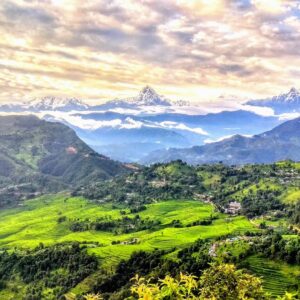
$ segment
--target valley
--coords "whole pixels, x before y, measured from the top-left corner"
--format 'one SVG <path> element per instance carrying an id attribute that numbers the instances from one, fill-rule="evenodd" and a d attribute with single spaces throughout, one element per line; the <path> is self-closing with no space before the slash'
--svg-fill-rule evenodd
<path id="1" fill-rule="evenodd" d="M 0 292 L 0 296 L 21 300 L 36 296 L 45 299 L 56 299 L 59 295 L 69 299 L 80 299 L 80 295 L 84 295 L 92 292 L 101 294 L 107 299 L 125 299 L 129 295 L 130 279 L 136 274 L 157 278 L 179 270 L 199 276 L 212 263 L 234 263 L 239 268 L 261 278 L 264 291 L 269 293 L 272 300 L 288 291 L 294 293 L 299 290 L 298 281 L 300 275 L 299 258 L 299 207 L 296 200 L 299 183 L 300 164 L 287 161 L 271 165 L 249 165 L 242 167 L 231 167 L 221 164 L 194 167 L 179 161 L 166 164 L 160 164 L 133 170 L 128 173 L 109 180 L 94 182 L 84 188 L 74 187 L 73 191 L 48 194 L 26 201 L 13 208 L 3 209 L 0 213 L 0 274 L 4 272 L 7 264 L 19 259 L 27 261 L 31 257 L 43 257 L 43 254 L 72 249 L 97 261 L 97 267 L 86 266 L 86 272 L 79 275 L 78 270 L 59 262 L 50 270 L 45 269 L 43 277 L 26 278 L 18 261 L 12 270 L 11 277 L 2 277 L 3 288 Z M 233 213 L 224 213 L 232 203 L 241 203 Z M 73 283 L 62 284 L 60 276 L 74 277 Z M 11 283 L 12 278 L 19 278 L 17 287 Z M 37 264 L 34 268 L 39 268 L 43 269 L 42 265 Z M 13 261 L 11 255 L 18 256 Z M 31 285 L 38 287 L 32 291 Z M 279 248 L 274 243 L 281 244 Z"/>
<path id="2" fill-rule="evenodd" d="M 300 300 L 300 0 L 110 0 L 0 0 L 0 300 Z"/>

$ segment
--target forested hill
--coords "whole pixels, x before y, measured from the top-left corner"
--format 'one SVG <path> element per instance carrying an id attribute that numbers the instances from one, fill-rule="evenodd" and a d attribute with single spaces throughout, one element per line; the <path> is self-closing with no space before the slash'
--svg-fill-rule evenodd
<path id="1" fill-rule="evenodd" d="M 78 138 L 74 131 L 62 124 L 43 121 L 34 116 L 0 116 L 0 206 L 9 203 L 11 203 L 38 193 L 50 192 L 54 192 L 71 187 L 83 185 L 93 180 L 103 180 L 125 172 L 129 169 L 122 164 L 111 160 L 105 156 L 99 155 Z"/>

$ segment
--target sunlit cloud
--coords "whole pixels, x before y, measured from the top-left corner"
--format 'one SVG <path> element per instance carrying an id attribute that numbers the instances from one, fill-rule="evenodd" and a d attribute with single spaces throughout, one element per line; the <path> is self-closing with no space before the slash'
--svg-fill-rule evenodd
<path id="1" fill-rule="evenodd" d="M 213 0 L 167 1 L 149 0 L 141 1 L 125 0 L 100 1 L 58 0 L 33 1 L 19 0 L 2 0 L 0 4 L 0 101 L 21 101 L 35 97 L 51 95 L 79 97 L 93 104 L 114 98 L 133 96 L 146 84 L 151 85 L 161 93 L 174 100 L 185 99 L 205 105 L 208 101 L 221 102 L 227 100 L 217 97 L 222 94 L 233 94 L 237 96 L 236 104 L 248 98 L 270 96 L 284 91 L 298 84 L 300 72 L 300 6 L 298 0 Z"/>

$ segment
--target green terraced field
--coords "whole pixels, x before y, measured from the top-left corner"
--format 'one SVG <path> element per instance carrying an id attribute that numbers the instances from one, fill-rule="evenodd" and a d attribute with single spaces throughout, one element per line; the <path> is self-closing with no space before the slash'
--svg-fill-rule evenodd
<path id="1" fill-rule="evenodd" d="M 67 194 L 62 193 L 55 195 L 49 195 L 27 201 L 24 205 L 17 208 L 7 209 L 0 212 L 0 249 L 29 248 L 37 247 L 40 243 L 47 245 L 67 241 L 85 242 L 88 248 L 89 253 L 94 253 L 99 259 L 103 267 L 111 270 L 122 259 L 128 259 L 133 252 L 139 250 L 151 251 L 157 248 L 174 251 L 165 256 L 175 260 L 175 252 L 189 245 L 199 238 L 215 238 L 228 234 L 239 235 L 247 231 L 255 231 L 260 230 L 243 216 L 231 217 L 214 211 L 214 207 L 209 204 L 194 200 L 175 200 L 163 201 L 147 205 L 147 209 L 138 213 L 141 219 L 147 218 L 161 221 L 160 225 L 154 230 L 149 230 L 117 235 L 113 232 L 97 231 L 92 230 L 80 232 L 72 232 L 69 228 L 71 220 L 81 220 L 88 219 L 93 220 L 99 217 L 109 216 L 112 220 L 122 218 L 121 210 L 125 211 L 122 207 L 118 208 L 110 203 L 98 205 L 81 197 L 71 197 Z M 265 289 L 273 295 L 282 295 L 284 291 L 292 289 L 296 276 L 300 276 L 300 269 L 286 264 L 274 262 L 257 256 L 253 256 L 247 259 L 253 273 L 263 278 Z M 219 252 L 228 251 L 236 257 L 248 248 L 247 241 L 239 241 L 221 246 Z M 206 219 L 213 215 L 218 217 L 211 225 L 174 228 L 171 224 L 173 220 L 180 220 L 184 226 L 195 221 Z M 10 299 L 13 285 L 0 292 L 0 299 L 4 298 Z M 123 244 L 112 244 L 113 241 L 128 241 L 134 238 L 138 239 L 138 243 L 133 245 Z M 87 291 L 84 281 L 69 292 Z M 62 216 L 67 217 L 67 221 L 58 224 L 58 218 Z M 127 216 L 132 218 L 137 214 L 130 214 L 129 209 L 125 210 Z M 17 288 L 22 291 L 25 286 L 20 283 Z M 90 277 L 85 280 L 90 281 Z"/>
<path id="2" fill-rule="evenodd" d="M 282 262 L 277 262 L 260 257 L 256 256 L 250 256 L 246 261 L 250 264 L 249 269 L 258 276 L 262 277 L 263 281 L 263 285 L 266 291 L 267 291 L 272 295 L 283 295 L 287 291 L 293 291 L 293 286 L 297 283 L 297 279 L 300 275 L 300 270 L 298 266 L 292 266 Z"/>
<path id="3" fill-rule="evenodd" d="M 67 241 L 88 242 L 89 252 L 94 253 L 102 260 L 103 265 L 112 266 L 123 258 L 128 258 L 134 250 L 171 249 L 175 247 L 182 248 L 201 238 L 211 238 L 233 233 L 238 233 L 256 229 L 245 217 L 236 217 L 229 219 L 224 215 L 218 213 L 219 219 L 215 220 L 212 225 L 175 228 L 168 225 L 173 220 L 179 220 L 184 224 L 203 219 L 215 214 L 212 205 L 193 200 L 175 200 L 165 201 L 148 205 L 147 210 L 140 212 L 139 217 L 160 220 L 162 225 L 160 229 L 155 231 L 149 230 L 117 235 L 111 232 L 95 231 L 73 232 L 69 230 L 68 222 L 60 223 L 56 222 L 59 216 L 65 216 L 69 219 L 77 219 L 94 218 L 106 216 L 116 219 L 121 217 L 120 210 L 109 204 L 97 205 L 82 198 L 70 198 L 65 193 L 54 196 L 46 196 L 25 202 L 25 206 L 6 210 L 0 212 L 0 247 L 10 249 L 14 247 L 33 248 L 42 242 L 46 245 Z M 140 243 L 133 245 L 112 245 L 112 241 L 127 241 L 136 237 Z M 135 215 L 129 214 L 132 218 Z"/>
<path id="4" fill-rule="evenodd" d="M 282 197 L 283 202 L 288 203 L 295 203 L 300 200 L 300 193 L 299 189 L 295 188 L 291 188 L 287 191 L 288 192 L 284 194 L 283 199 Z"/>

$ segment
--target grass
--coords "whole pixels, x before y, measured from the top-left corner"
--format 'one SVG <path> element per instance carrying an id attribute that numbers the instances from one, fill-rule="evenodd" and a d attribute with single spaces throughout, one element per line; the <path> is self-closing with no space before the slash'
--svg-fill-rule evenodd
<path id="1" fill-rule="evenodd" d="M 177 228 L 168 227 L 172 220 L 181 220 L 183 224 L 206 218 L 213 214 L 213 207 L 209 204 L 205 204 L 199 201 L 189 200 L 175 200 L 165 201 L 148 205 L 146 210 L 139 213 L 140 217 L 160 220 L 164 228 L 154 231 L 150 230 L 118 235 L 109 232 L 97 231 L 73 232 L 68 229 L 68 222 L 58 224 L 57 220 L 59 216 L 65 216 L 69 219 L 77 219 L 94 218 L 106 216 L 116 219 L 121 217 L 120 210 L 115 208 L 110 204 L 97 205 L 82 198 L 69 198 L 63 194 L 52 196 L 46 196 L 25 202 L 23 207 L 5 210 L 0 212 L 0 247 L 10 249 L 14 247 L 31 248 L 36 247 L 41 242 L 47 245 L 67 241 L 88 242 L 88 251 L 97 255 L 104 265 L 110 267 L 123 259 L 127 259 L 133 251 L 140 250 L 150 251 L 156 248 L 165 249 L 182 248 L 201 238 L 213 238 L 228 234 L 256 230 L 252 224 L 244 217 L 236 217 L 229 219 L 224 215 L 219 214 L 219 219 L 215 220 L 212 225 Z M 140 243 L 133 245 L 112 245 L 112 241 L 126 241 L 136 237 Z"/>
<path id="2" fill-rule="evenodd" d="M 285 203 L 290 204 L 298 202 L 300 199 L 300 192 L 299 188 L 289 188 L 285 194 L 283 195 L 282 200 Z"/>
<path id="3" fill-rule="evenodd" d="M 249 264 L 249 269 L 256 275 L 261 277 L 263 281 L 263 285 L 265 290 L 274 296 L 283 295 L 287 291 L 294 291 L 295 287 L 295 284 L 297 284 L 297 279 L 300 275 L 300 270 L 299 266 L 292 266 L 282 262 L 273 261 L 268 259 L 257 256 L 251 256 L 246 260 Z"/>

